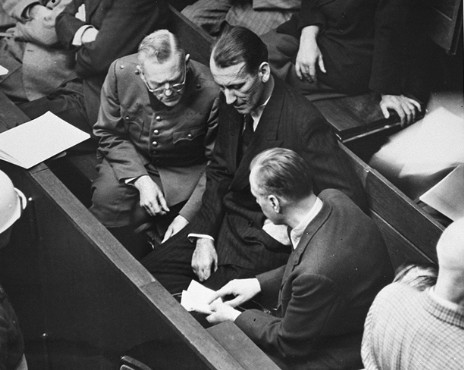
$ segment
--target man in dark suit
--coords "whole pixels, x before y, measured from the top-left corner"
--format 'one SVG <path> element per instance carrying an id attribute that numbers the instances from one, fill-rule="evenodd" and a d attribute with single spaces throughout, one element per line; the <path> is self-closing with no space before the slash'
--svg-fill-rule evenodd
<path id="1" fill-rule="evenodd" d="M 250 276 L 276 268 L 286 263 L 290 249 L 286 229 L 277 227 L 267 220 L 256 203 L 250 191 L 248 176 L 250 162 L 253 156 L 265 149 L 273 147 L 286 147 L 295 150 L 308 162 L 314 174 L 315 189 L 317 193 L 326 188 L 335 188 L 344 192 L 358 204 L 364 207 L 365 199 L 361 185 L 344 154 L 339 147 L 328 125 L 318 111 L 303 97 L 272 76 L 267 59 L 267 49 L 258 36 L 243 27 L 234 27 L 220 37 L 213 48 L 210 65 L 214 79 L 223 92 L 219 106 L 218 133 L 211 163 L 207 166 L 207 183 L 200 210 L 192 223 L 166 243 L 146 257 L 142 262 L 172 293 L 186 288 L 192 278 L 197 278 L 211 287 L 218 288 L 233 278 Z"/>
<path id="2" fill-rule="evenodd" d="M 369 307 L 378 291 L 392 280 L 392 269 L 382 237 L 374 222 L 366 215 L 344 194 L 338 190 L 325 189 L 317 197 L 312 190 L 311 169 L 306 161 L 292 150 L 281 148 L 273 148 L 260 153 L 251 163 L 250 183 L 251 191 L 266 217 L 276 224 L 282 224 L 291 228 L 290 237 L 293 249 L 286 266 L 261 274 L 249 279 L 232 280 L 217 292 L 210 307 L 212 313 L 206 318 L 210 323 L 233 321 L 284 369 L 356 369 L 361 367 L 360 348 L 364 321 Z M 276 316 L 257 309 L 251 309 L 241 312 L 233 308 L 258 295 L 279 297 Z M 219 297 L 231 296 L 236 296 L 228 302 L 214 301 Z"/>
<path id="3" fill-rule="evenodd" d="M 323 92 L 332 92 L 352 95 L 371 91 L 379 94 L 380 108 L 388 119 L 390 109 L 397 112 L 403 122 L 411 123 L 427 98 L 427 84 L 430 79 L 425 70 L 426 58 L 426 23 L 424 12 L 426 8 L 421 0 L 307 0 L 302 2 L 300 13 L 262 38 L 269 48 L 271 65 L 278 76 L 307 95 Z"/>
<path id="4" fill-rule="evenodd" d="M 46 97 L 20 105 L 20 107 L 30 118 L 34 118 L 46 112 L 51 111 L 75 126 L 89 132 L 96 121 L 100 102 L 100 91 L 107 72 L 110 65 L 115 59 L 135 52 L 141 40 L 155 29 L 166 26 L 168 9 L 165 1 L 139 0 L 75 0 L 70 3 L 56 19 L 56 30 L 59 41 L 65 48 L 75 50 L 76 54 L 76 71 L 78 78 L 67 82 L 55 91 Z"/>

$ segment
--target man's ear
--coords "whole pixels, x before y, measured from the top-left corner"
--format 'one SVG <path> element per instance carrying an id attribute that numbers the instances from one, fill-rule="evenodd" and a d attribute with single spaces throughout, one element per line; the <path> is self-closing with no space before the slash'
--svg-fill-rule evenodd
<path id="1" fill-rule="evenodd" d="M 190 59 L 190 54 L 186 54 L 185 57 L 185 63 L 189 63 L 188 62 Z"/>
<path id="2" fill-rule="evenodd" d="M 268 198 L 269 202 L 270 202 L 273 209 L 276 213 L 280 213 L 281 209 L 280 201 L 277 197 L 273 195 L 269 195 Z"/>
<path id="3" fill-rule="evenodd" d="M 270 75 L 270 66 L 268 62 L 262 62 L 259 67 L 258 72 L 259 75 L 262 82 L 265 83 L 268 81 L 269 81 Z"/>

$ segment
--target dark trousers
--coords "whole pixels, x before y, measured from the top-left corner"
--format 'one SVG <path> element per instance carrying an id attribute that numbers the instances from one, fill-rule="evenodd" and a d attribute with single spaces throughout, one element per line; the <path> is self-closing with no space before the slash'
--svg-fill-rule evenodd
<path id="1" fill-rule="evenodd" d="M 190 232 L 190 228 L 188 224 L 184 229 L 141 260 L 141 262 L 154 277 L 172 294 L 179 293 L 186 289 L 192 280 L 199 280 L 193 272 L 191 264 L 192 256 L 196 246 L 195 241 L 191 241 L 186 237 Z M 212 273 L 211 277 L 202 284 L 212 289 L 217 290 L 228 282 L 233 279 L 254 277 L 256 272 L 234 265 L 220 265 L 216 272 Z"/>
<path id="2" fill-rule="evenodd" d="M 19 104 L 19 107 L 29 118 L 34 119 L 49 111 L 76 127 L 88 133 L 92 132 L 92 126 L 87 115 L 84 100 L 82 81 L 78 78 L 70 81 L 65 82 L 52 93 L 45 97 L 25 103 Z"/>

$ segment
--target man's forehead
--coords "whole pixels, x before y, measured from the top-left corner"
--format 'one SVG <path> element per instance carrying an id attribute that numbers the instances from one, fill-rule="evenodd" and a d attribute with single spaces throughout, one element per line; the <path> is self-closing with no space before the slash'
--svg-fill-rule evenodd
<path id="1" fill-rule="evenodd" d="M 246 71 L 246 67 L 245 62 L 241 62 L 237 64 L 228 67 L 222 68 L 216 65 L 213 59 L 211 59 L 210 66 L 211 71 L 213 76 L 216 81 L 220 79 L 220 84 L 228 85 L 246 81 L 250 76 Z"/>

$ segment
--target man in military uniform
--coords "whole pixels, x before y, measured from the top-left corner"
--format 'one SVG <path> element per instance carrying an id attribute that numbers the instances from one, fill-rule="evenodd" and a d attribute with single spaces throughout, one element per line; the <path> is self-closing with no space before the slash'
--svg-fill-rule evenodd
<path id="1" fill-rule="evenodd" d="M 204 170 L 214 139 L 217 122 L 217 102 L 219 91 L 206 67 L 190 59 L 180 47 L 177 38 L 167 30 L 159 30 L 146 37 L 140 45 L 138 53 L 117 60 L 112 64 L 102 89 L 102 98 L 98 121 L 94 127 L 94 133 L 99 139 L 98 153 L 101 159 L 98 168 L 99 175 L 93 185 L 92 213 L 125 244 L 133 246 L 131 252 L 138 257 L 142 255 L 135 250 L 137 243 L 132 232 L 136 227 L 138 232 L 149 223 L 154 224 L 155 235 L 164 241 L 187 225 L 199 208 L 205 184 Z"/>

